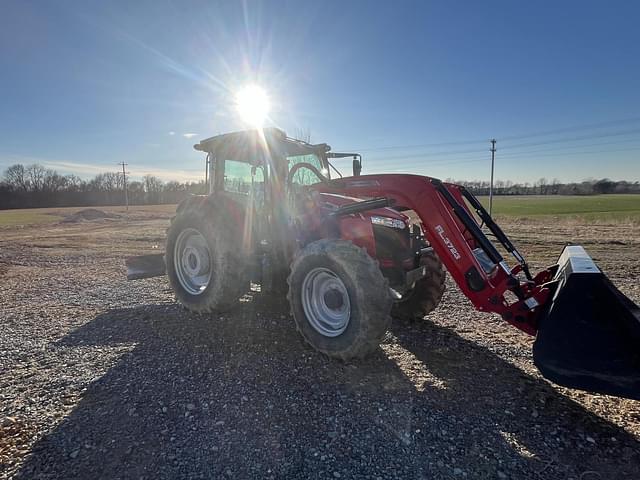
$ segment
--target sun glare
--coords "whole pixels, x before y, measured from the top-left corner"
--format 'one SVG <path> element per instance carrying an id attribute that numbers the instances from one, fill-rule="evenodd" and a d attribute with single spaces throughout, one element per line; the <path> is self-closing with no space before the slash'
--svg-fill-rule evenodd
<path id="1" fill-rule="evenodd" d="M 259 128 L 262 127 L 268 115 L 270 107 L 269 99 L 265 91 L 261 87 L 254 85 L 250 85 L 245 87 L 236 94 L 235 100 L 237 110 L 242 120 L 253 127 Z"/>

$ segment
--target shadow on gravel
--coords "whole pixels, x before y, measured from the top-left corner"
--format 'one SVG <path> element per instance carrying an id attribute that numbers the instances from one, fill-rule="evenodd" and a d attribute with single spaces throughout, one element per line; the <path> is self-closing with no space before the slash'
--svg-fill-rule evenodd
<path id="1" fill-rule="evenodd" d="M 638 445 L 634 438 L 554 391 L 545 382 L 529 376 L 487 350 L 433 324 L 397 324 L 392 331 L 413 361 L 404 366 L 389 359 L 383 350 L 362 364 L 346 365 L 326 359 L 301 344 L 284 305 L 267 303 L 258 298 L 244 303 L 233 315 L 212 318 L 187 313 L 172 303 L 106 312 L 56 343 L 55 349 L 102 349 L 121 344 L 136 344 L 130 352 L 123 354 L 103 376 L 91 383 L 71 414 L 35 445 L 16 478 L 377 478 L 637 478 Z M 442 386 L 416 386 L 409 369 L 423 369 L 441 380 Z"/>

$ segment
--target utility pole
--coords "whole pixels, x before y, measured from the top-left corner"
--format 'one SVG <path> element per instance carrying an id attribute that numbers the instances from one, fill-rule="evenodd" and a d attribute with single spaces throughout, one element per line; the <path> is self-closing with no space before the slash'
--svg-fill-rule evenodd
<path id="1" fill-rule="evenodd" d="M 492 214 L 493 193 L 494 175 L 494 167 L 496 147 L 495 148 L 496 142 L 495 138 L 490 140 L 491 144 L 491 173 L 490 188 L 489 197 L 490 195 L 489 212 L 491 216 Z"/>
<path id="2" fill-rule="evenodd" d="M 127 173 L 124 167 L 128 165 L 124 161 L 118 164 L 122 166 L 123 184 L 123 186 L 125 199 L 125 203 L 126 211 L 128 211 L 128 207 L 129 205 L 128 201 L 128 197 L 127 178 L 126 177 Z"/>

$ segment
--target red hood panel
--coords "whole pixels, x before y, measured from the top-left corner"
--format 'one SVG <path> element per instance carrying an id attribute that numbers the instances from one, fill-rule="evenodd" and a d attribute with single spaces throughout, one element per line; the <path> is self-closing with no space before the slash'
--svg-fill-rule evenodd
<path id="1" fill-rule="evenodd" d="M 356 202 L 362 201 L 366 199 L 335 194 L 325 193 L 319 193 L 322 203 L 327 205 L 328 208 L 332 209 Z M 364 215 L 369 216 L 376 215 L 405 221 L 406 223 L 409 219 L 409 217 L 391 208 L 380 208 L 382 209 L 369 210 L 361 213 Z"/>

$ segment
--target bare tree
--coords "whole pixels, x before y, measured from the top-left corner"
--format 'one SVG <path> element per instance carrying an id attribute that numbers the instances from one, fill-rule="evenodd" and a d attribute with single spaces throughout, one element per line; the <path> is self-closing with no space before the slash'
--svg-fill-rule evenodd
<path id="1" fill-rule="evenodd" d="M 65 175 L 67 189 L 71 191 L 78 191 L 83 189 L 83 187 L 86 183 L 79 177 L 75 175 Z"/>
<path id="2" fill-rule="evenodd" d="M 116 180 L 116 186 L 117 190 L 123 190 L 124 188 L 124 180 L 125 178 L 122 172 L 118 172 L 114 175 L 116 175 L 115 182 Z"/>
<path id="3" fill-rule="evenodd" d="M 107 172 L 103 174 L 103 181 L 106 191 L 111 192 L 117 191 L 121 189 L 122 182 L 120 173 L 111 172 Z"/>
<path id="4" fill-rule="evenodd" d="M 144 203 L 144 186 L 142 182 L 134 180 L 128 183 L 128 192 L 130 203 L 137 204 Z"/>
<path id="5" fill-rule="evenodd" d="M 548 180 L 546 178 L 542 177 L 536 182 L 535 182 L 534 186 L 537 186 L 539 190 L 539 194 L 542 195 L 546 194 Z"/>
<path id="6" fill-rule="evenodd" d="M 122 189 L 122 175 L 114 172 L 105 172 L 97 175 L 92 179 L 90 183 L 93 187 L 95 189 L 99 191 L 112 192 Z"/>
<path id="7" fill-rule="evenodd" d="M 64 190 L 67 186 L 68 181 L 67 177 L 60 175 L 54 170 L 47 169 L 45 173 L 43 180 L 43 190 L 49 192 L 56 192 Z"/>
<path id="8" fill-rule="evenodd" d="M 16 189 L 27 191 L 29 188 L 26 171 L 25 167 L 21 164 L 16 164 L 7 168 L 4 173 L 4 177 L 7 183 Z"/>
<path id="9" fill-rule="evenodd" d="M 505 183 L 505 193 L 510 194 L 512 193 L 512 189 L 514 185 L 512 181 L 511 180 L 507 180 Z"/>
<path id="10" fill-rule="evenodd" d="M 168 181 L 164 186 L 164 191 L 167 192 L 173 192 L 171 193 L 179 192 L 185 190 L 186 185 L 181 183 L 177 181 Z"/>
<path id="11" fill-rule="evenodd" d="M 143 182 L 145 191 L 147 195 L 147 203 L 154 204 L 158 203 L 160 200 L 160 195 L 163 189 L 164 184 L 159 178 L 149 174 L 148 174 L 143 177 Z"/>
<path id="12" fill-rule="evenodd" d="M 46 168 L 39 164 L 32 164 L 26 167 L 26 172 L 31 190 L 38 192 L 43 190 L 44 188 L 45 177 L 47 172 Z"/>
<path id="13" fill-rule="evenodd" d="M 163 182 L 158 177 L 148 174 L 143 177 L 144 188 L 147 193 L 157 193 L 162 191 L 163 187 Z"/>

